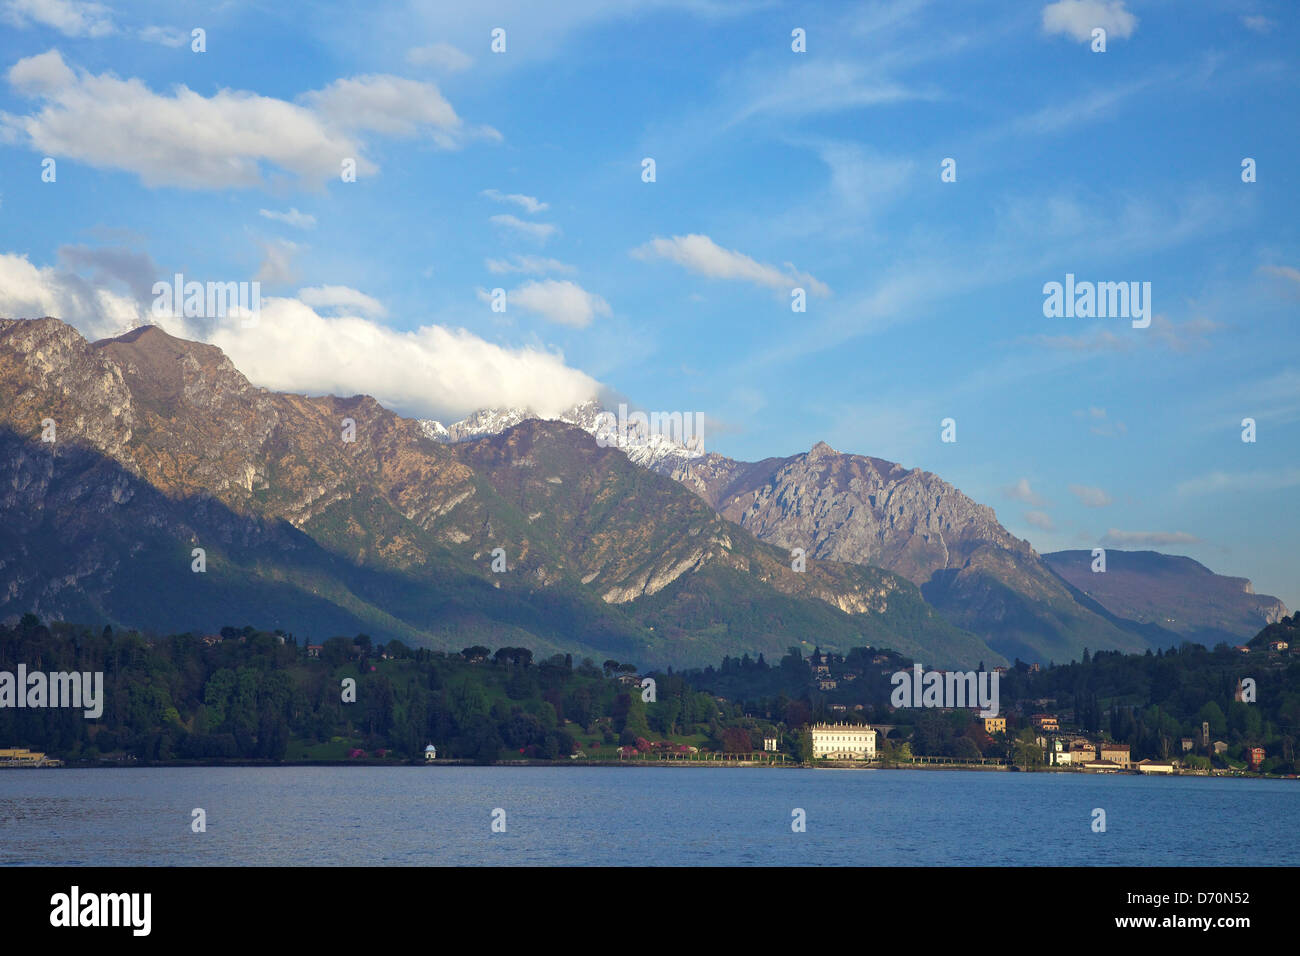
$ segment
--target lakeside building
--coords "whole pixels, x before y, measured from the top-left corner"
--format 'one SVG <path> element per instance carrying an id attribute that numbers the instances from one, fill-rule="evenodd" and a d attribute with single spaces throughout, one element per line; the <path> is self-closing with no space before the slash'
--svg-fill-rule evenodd
<path id="1" fill-rule="evenodd" d="M 1251 770 L 1258 770 L 1265 759 L 1265 749 L 1261 747 L 1252 747 L 1246 749 L 1246 754 L 1249 766 Z"/>
<path id="2" fill-rule="evenodd" d="M 436 747 L 431 743 L 426 746 L 424 750 L 424 759 L 427 761 L 436 761 L 437 753 Z"/>
<path id="3" fill-rule="evenodd" d="M 1006 716 L 998 716 L 996 717 L 988 717 L 982 718 L 985 733 L 992 735 L 996 733 L 1006 733 Z"/>
<path id="4" fill-rule="evenodd" d="M 824 758 L 854 760 L 875 759 L 877 731 L 867 725 L 851 724 L 831 724 L 823 723 L 814 725 L 810 728 L 814 759 Z"/>
<path id="5" fill-rule="evenodd" d="M 1127 769 L 1131 766 L 1130 753 L 1130 746 L 1126 744 L 1103 744 L 1099 747 L 1099 756 L 1101 761 L 1108 761 L 1116 764 L 1123 769 Z"/>
<path id="6" fill-rule="evenodd" d="M 765 737 L 763 742 L 764 748 L 764 752 L 777 752 L 777 737 Z"/>
<path id="7" fill-rule="evenodd" d="M 1134 765 L 1139 772 L 1145 774 L 1172 774 L 1175 770 L 1171 763 L 1149 759 L 1144 759 Z"/>

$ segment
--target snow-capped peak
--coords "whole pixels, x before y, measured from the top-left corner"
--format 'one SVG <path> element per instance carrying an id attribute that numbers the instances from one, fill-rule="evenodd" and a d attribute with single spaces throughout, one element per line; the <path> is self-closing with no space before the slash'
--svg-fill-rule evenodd
<path id="1" fill-rule="evenodd" d="M 526 420 L 533 419 L 557 421 L 578 427 L 594 436 L 603 447 L 618 447 L 636 464 L 659 471 L 666 462 L 694 459 L 705 455 L 700 413 L 629 413 L 625 405 L 620 405 L 618 412 L 610 411 L 595 400 L 587 400 L 555 416 L 540 415 L 528 408 L 510 407 L 479 410 L 448 427 L 435 420 L 419 420 L 420 427 L 430 439 L 444 443 L 455 443 L 500 433 Z"/>

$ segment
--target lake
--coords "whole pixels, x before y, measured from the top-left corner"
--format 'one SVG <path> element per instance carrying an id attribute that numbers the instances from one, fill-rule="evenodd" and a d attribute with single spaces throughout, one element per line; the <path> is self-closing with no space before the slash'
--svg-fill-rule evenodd
<path id="1" fill-rule="evenodd" d="M 7 865 L 924 865 L 1300 865 L 1300 845 L 1289 832 L 1300 795 L 1296 781 L 1046 773 L 763 769 L 504 767 L 236 767 L 0 771 L 0 864 Z M 206 811 L 206 833 L 191 832 L 192 809 Z M 1105 810 L 1106 832 L 1093 832 L 1094 808 Z M 806 832 L 792 832 L 795 808 L 805 811 Z M 494 810 L 504 810 L 504 832 L 492 832 Z"/>

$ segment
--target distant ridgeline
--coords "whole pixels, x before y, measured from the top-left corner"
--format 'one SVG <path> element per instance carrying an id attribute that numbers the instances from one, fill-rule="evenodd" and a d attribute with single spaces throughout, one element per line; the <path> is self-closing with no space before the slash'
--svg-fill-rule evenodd
<path id="1" fill-rule="evenodd" d="M 1268 626 L 1248 646 L 1183 647 L 1141 654 L 1102 652 L 1076 663 L 1037 669 L 1021 662 L 999 670 L 1003 731 L 966 709 L 890 708 L 891 677 L 914 663 L 900 654 L 866 648 L 806 658 L 793 647 L 775 665 L 747 655 L 701 669 L 639 675 L 635 665 L 557 655 L 536 662 L 529 648 L 471 646 L 456 654 L 409 648 L 397 641 L 377 645 L 365 634 L 303 646 L 285 633 L 226 627 L 216 634 L 146 638 L 135 632 L 89 631 L 58 623 L 46 626 L 29 613 L 14 627 L 0 626 L 0 676 L 19 671 L 103 673 L 102 715 L 89 720 L 80 709 L 0 703 L 0 747 L 27 747 L 68 762 L 422 761 L 425 745 L 435 744 L 439 760 L 600 759 L 671 754 L 762 752 L 775 739 L 779 753 L 797 761 L 810 759 L 809 725 L 823 721 L 868 723 L 884 728 L 879 750 L 887 761 L 902 754 L 1019 760 L 1041 732 L 1046 710 L 1062 730 L 1128 745 L 1133 761 L 1181 756 L 1194 739 L 1187 765 L 1197 767 L 1205 722 L 1216 745 L 1204 766 L 1243 766 L 1262 747 L 1264 772 L 1296 773 L 1295 739 L 1300 732 L 1300 656 L 1289 652 L 1300 640 L 1300 615 Z"/>

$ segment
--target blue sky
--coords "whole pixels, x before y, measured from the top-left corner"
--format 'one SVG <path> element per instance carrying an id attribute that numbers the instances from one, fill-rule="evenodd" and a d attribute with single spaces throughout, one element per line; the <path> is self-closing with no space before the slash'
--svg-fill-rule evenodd
<path id="1" fill-rule="evenodd" d="M 58 314 L 94 337 L 150 321 L 151 285 L 179 271 L 197 281 L 261 281 L 264 306 L 256 328 L 227 321 L 166 320 L 169 330 L 218 343 L 256 383 L 303 392 L 370 393 L 406 414 L 454 419 L 483 404 L 561 404 L 597 389 L 643 408 L 704 412 L 707 448 L 748 460 L 806 450 L 817 441 L 933 471 L 983 503 L 1041 551 L 1102 545 L 1186 554 L 1299 606 L 1300 403 L 1297 70 L 1296 7 L 1280 0 L 1119 2 L 734 4 L 708 1 L 322 5 L 310 16 L 269 3 L 75 3 L 70 0 L 0 0 L 0 314 Z M 1043 286 L 1070 273 L 1080 280 L 1151 282 L 1153 321 L 1044 317 Z M 940 420 L 957 420 L 957 442 L 940 442 Z M 792 287 L 806 288 L 807 312 L 791 312 Z M 1242 418 L 1257 420 L 1257 442 L 1241 442 Z M 1106 52 L 1093 52 L 1092 26 L 1106 28 Z M 507 290 L 505 314 L 488 306 L 494 288 Z M 956 160 L 956 182 L 940 181 L 943 159 Z M 356 182 L 340 180 L 343 159 L 357 161 Z M 1243 158 L 1255 159 L 1256 182 L 1242 182 Z M 794 29 L 806 31 L 806 53 L 791 50 Z M 41 181 L 43 158 L 55 159 L 55 181 Z M 496 27 L 505 29 L 505 53 L 490 50 Z M 206 51 L 192 51 L 193 28 L 205 30 Z M 642 181 L 645 157 L 656 162 L 655 182 Z"/>

